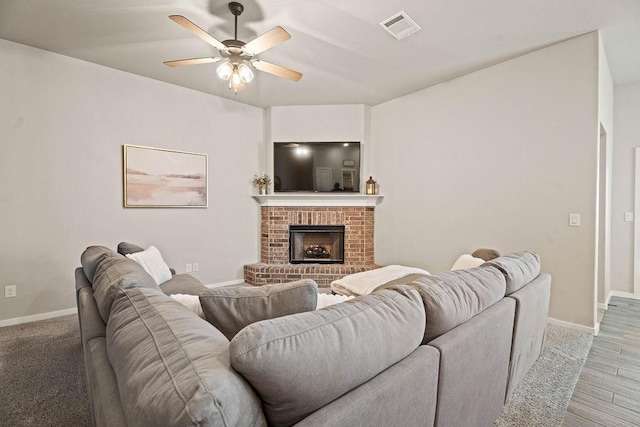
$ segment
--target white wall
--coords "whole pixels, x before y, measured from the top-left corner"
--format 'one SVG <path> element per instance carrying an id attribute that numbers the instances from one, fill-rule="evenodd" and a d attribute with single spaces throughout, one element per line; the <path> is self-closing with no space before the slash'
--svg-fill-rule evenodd
<path id="1" fill-rule="evenodd" d="M 633 263 L 634 249 L 633 244 L 634 222 L 624 222 L 624 212 L 634 212 L 635 148 L 640 146 L 640 82 L 615 87 L 614 125 L 616 134 L 616 141 L 613 154 L 613 171 L 612 228 L 612 290 L 633 293 Z M 636 212 L 636 222 L 638 217 L 639 212 Z"/>
<path id="2" fill-rule="evenodd" d="M 596 191 L 600 208 L 596 207 L 596 222 L 598 226 L 596 232 L 597 259 L 595 272 L 598 302 L 603 304 L 607 303 L 611 288 L 611 251 L 612 243 L 611 236 L 612 230 L 611 226 L 612 178 L 614 135 L 614 87 L 604 46 L 601 35 L 598 39 L 598 112 L 599 122 L 607 135 L 599 142 L 604 145 L 605 158 L 600 158 L 600 150 L 598 154 L 598 163 L 604 167 L 597 168 L 598 182 Z M 600 180 L 604 180 L 602 184 L 605 189 L 605 199 L 601 201 L 599 195 Z M 597 322 L 597 307 L 594 307 L 594 322 Z M 598 126 L 596 138 L 601 139 L 601 130 Z M 604 230 L 600 230 L 599 224 L 604 224 Z M 599 217 L 602 212 L 604 217 L 601 222 Z M 603 177 L 598 171 L 605 170 Z M 601 238 L 605 242 L 600 242 Z"/>
<path id="3" fill-rule="evenodd" d="M 130 241 L 144 246 L 157 245 L 170 265 L 183 273 L 187 262 L 198 262 L 201 270 L 193 274 L 207 284 L 242 278 L 243 264 L 258 260 L 258 206 L 249 196 L 251 176 L 258 170 L 258 158 L 263 138 L 263 110 L 209 95 L 6 41 L 0 39 L 0 79 L 2 86 L 0 97 L 0 243 L 0 289 L 9 284 L 17 285 L 17 297 L 13 299 L 0 298 L 0 320 L 75 307 L 73 274 L 85 246 L 99 244 L 114 248 L 119 241 Z M 209 156 L 209 207 L 205 209 L 123 209 L 122 204 L 122 144 L 136 144 L 205 153 Z"/>
<path id="4" fill-rule="evenodd" d="M 536 250 L 541 256 L 544 270 L 553 276 L 550 316 L 560 320 L 593 327 L 594 292 L 596 165 L 598 121 L 598 34 L 591 33 L 374 107 L 371 112 L 373 165 L 372 172 L 376 174 L 385 200 L 376 210 L 376 264 L 401 263 L 425 268 L 432 272 L 448 270 L 459 255 L 481 247 L 493 247 L 504 253 L 525 249 Z M 568 227 L 568 213 L 581 213 L 582 227 Z"/>

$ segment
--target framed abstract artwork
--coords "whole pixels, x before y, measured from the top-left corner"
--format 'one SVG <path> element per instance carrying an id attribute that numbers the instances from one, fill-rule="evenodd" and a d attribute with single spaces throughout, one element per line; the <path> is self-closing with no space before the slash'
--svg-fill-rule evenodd
<path id="1" fill-rule="evenodd" d="M 206 154 L 195 153 L 173 150 L 132 145 L 123 145 L 123 199 L 124 207 L 208 207 L 208 194 L 207 175 L 208 159 Z"/>

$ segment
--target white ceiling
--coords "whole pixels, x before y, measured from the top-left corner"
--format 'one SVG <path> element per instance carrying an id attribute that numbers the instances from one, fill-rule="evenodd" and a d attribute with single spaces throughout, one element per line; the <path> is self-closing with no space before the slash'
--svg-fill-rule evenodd
<path id="1" fill-rule="evenodd" d="M 316 104 L 377 104 L 468 73 L 565 39 L 600 29 L 615 85 L 640 81 L 640 0 L 264 0 L 244 0 L 245 11 L 239 18 L 238 38 L 246 42 L 279 24 L 292 35 L 292 39 L 260 55 L 261 59 L 300 71 L 305 76 L 297 83 L 259 72 L 245 90 L 236 95 L 215 76 L 216 63 L 170 68 L 161 63 L 166 60 L 218 55 L 215 49 L 167 18 L 171 14 L 182 14 L 221 41 L 233 36 L 233 18 L 227 7 L 226 0 L 0 0 L 0 38 L 17 42 L 257 106 Z M 398 42 L 377 24 L 403 9 L 424 29 Z"/>

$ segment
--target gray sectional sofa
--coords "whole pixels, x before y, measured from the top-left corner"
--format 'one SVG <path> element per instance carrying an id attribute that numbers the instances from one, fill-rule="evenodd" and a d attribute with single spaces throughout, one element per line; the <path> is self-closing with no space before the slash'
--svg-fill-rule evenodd
<path id="1" fill-rule="evenodd" d="M 209 292 L 189 279 L 177 277 L 159 287 L 138 264 L 104 247 L 89 247 L 82 257 L 82 267 L 76 270 L 77 301 L 93 424 L 101 426 L 160 426 L 164 425 L 231 426 L 297 425 L 302 426 L 490 426 L 501 411 L 505 401 L 540 354 L 544 338 L 551 278 L 540 272 L 539 256 L 529 251 L 495 259 L 478 268 L 421 277 L 411 283 L 389 286 L 373 293 L 315 311 L 307 311 L 251 323 L 229 339 L 220 330 L 166 295 L 182 291 L 178 282 L 187 283 L 182 293 Z"/>

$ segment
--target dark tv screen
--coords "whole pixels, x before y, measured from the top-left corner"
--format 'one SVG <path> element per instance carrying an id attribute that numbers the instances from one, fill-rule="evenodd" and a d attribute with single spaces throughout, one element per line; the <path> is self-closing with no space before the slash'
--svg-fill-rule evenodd
<path id="1" fill-rule="evenodd" d="M 274 180 L 273 187 L 275 192 L 291 192 L 295 191 L 304 192 L 360 192 L 360 142 L 274 142 Z"/>

